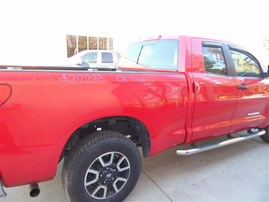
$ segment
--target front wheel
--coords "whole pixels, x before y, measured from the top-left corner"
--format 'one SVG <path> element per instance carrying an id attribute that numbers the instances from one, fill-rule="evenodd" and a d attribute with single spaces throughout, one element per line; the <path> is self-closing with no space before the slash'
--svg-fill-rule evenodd
<path id="1" fill-rule="evenodd" d="M 140 154 L 135 144 L 118 132 L 110 131 L 99 131 L 85 137 L 81 141 L 68 155 L 63 165 L 62 178 L 64 188 L 70 201 L 86 201 L 90 202 L 93 201 L 97 202 L 108 201 L 121 201 L 125 199 L 133 189 L 136 184 L 140 174 L 141 166 L 141 161 Z"/>
<path id="2" fill-rule="evenodd" d="M 263 135 L 259 137 L 264 141 L 264 142 L 269 143 L 269 126 L 265 128 L 266 133 Z"/>

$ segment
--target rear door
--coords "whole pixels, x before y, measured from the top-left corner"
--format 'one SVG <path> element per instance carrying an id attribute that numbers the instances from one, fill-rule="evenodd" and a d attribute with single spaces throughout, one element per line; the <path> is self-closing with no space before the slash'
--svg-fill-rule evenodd
<path id="1" fill-rule="evenodd" d="M 253 55 L 246 51 L 242 49 L 235 47 L 230 47 L 230 53 L 232 62 L 236 73 L 235 78 L 238 94 L 238 98 L 235 112 L 233 117 L 232 126 L 232 131 L 235 131 L 247 129 L 251 127 L 256 127 L 260 126 L 264 127 L 268 125 L 269 107 L 269 90 L 268 79 L 264 79 L 264 76 L 259 62 Z"/>
<path id="2" fill-rule="evenodd" d="M 231 128 L 231 123 L 236 104 L 237 96 L 237 89 L 234 77 L 232 77 L 231 64 L 227 58 L 227 46 L 219 43 L 204 41 L 201 39 L 192 39 L 192 69 L 194 96 L 194 103 L 192 127 L 193 136 L 192 137 L 192 141 L 197 141 L 209 137 L 221 135 L 229 132 Z"/>

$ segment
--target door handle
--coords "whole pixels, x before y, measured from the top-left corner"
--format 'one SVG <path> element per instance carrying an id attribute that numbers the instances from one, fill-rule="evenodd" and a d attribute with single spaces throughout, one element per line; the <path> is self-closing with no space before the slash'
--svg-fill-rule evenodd
<path id="1" fill-rule="evenodd" d="M 194 88 L 194 93 L 199 93 L 201 89 L 200 84 L 198 82 L 194 82 L 193 84 Z"/>
<path id="2" fill-rule="evenodd" d="M 244 84 L 240 85 L 238 85 L 238 89 L 240 90 L 244 90 L 248 89 L 248 86 Z"/>

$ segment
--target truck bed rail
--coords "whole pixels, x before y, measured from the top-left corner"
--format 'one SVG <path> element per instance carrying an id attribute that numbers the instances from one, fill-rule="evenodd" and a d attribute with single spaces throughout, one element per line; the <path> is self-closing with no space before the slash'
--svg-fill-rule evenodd
<path id="1" fill-rule="evenodd" d="M 63 66 L 30 66 L 12 65 L 0 65 L 0 71 L 115 71 L 118 69 L 114 68 L 103 68 L 101 67 L 97 68 L 91 68 L 79 67 L 73 66 L 75 67 Z"/>

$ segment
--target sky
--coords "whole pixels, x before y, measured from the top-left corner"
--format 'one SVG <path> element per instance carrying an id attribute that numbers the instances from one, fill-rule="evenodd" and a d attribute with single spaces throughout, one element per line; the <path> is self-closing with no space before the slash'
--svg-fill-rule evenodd
<path id="1" fill-rule="evenodd" d="M 62 59 L 63 54 L 59 54 L 60 51 L 66 55 L 65 38 L 65 34 L 76 34 L 113 37 L 116 49 L 123 50 L 126 44 L 138 38 L 145 38 L 149 36 L 166 35 L 179 35 L 183 34 L 224 40 L 239 44 L 249 49 L 252 53 L 257 54 L 263 59 L 263 61 L 269 64 L 269 55 L 264 53 L 262 44 L 264 38 L 269 38 L 269 26 L 268 3 L 264 0 L 147 0 L 64 0 L 47 0 L 43 1 L 39 0 L 1 0 L 0 5 L 0 63 L 7 62 L 33 61 L 43 62 L 57 58 Z M 58 44 L 59 47 L 54 46 L 51 44 Z"/>

